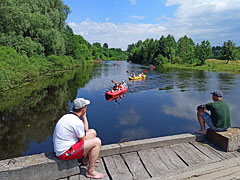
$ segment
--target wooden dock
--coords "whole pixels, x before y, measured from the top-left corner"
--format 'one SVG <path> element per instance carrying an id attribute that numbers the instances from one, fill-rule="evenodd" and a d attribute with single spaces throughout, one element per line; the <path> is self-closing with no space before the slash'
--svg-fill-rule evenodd
<path id="1" fill-rule="evenodd" d="M 96 165 L 96 170 L 97 170 L 108 175 L 103 180 L 154 180 L 161 179 L 165 180 L 170 179 L 174 180 L 187 179 L 222 179 L 240 179 L 240 152 L 237 151 L 233 152 L 224 152 L 212 144 L 206 141 L 202 142 L 192 141 L 187 142 L 183 141 L 178 141 L 174 143 L 163 141 L 159 147 L 157 143 L 152 143 L 139 146 L 137 142 L 135 145 L 126 145 L 124 150 L 124 144 L 119 144 L 120 148 L 112 147 L 108 147 L 106 153 L 101 154 L 100 160 L 101 162 Z M 87 166 L 80 166 L 80 172 L 82 173 L 63 179 L 66 180 L 90 180 L 85 175 Z M 112 151 L 109 153 L 110 148 Z"/>
<path id="2" fill-rule="evenodd" d="M 100 154 L 100 163 L 96 163 L 96 170 L 107 174 L 104 180 L 184 180 L 188 179 L 205 180 L 240 180 L 240 151 L 225 152 L 214 145 L 206 141 L 205 136 L 193 134 L 180 134 L 182 135 L 177 135 L 125 142 L 107 145 L 102 146 Z M 74 160 L 64 161 L 57 158 L 53 152 L 48 153 L 43 153 L 29 156 L 13 158 L 0 161 L 0 180 L 51 180 L 88 180 L 90 179 L 85 177 L 87 167 L 79 164 L 78 160 Z"/>

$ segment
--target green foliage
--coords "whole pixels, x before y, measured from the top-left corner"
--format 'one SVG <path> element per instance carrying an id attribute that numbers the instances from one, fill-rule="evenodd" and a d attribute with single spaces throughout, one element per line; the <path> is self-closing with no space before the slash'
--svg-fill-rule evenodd
<path id="1" fill-rule="evenodd" d="M 206 60 L 213 57 L 218 57 L 222 56 L 222 59 L 226 59 L 233 60 L 240 59 L 240 47 L 236 47 L 232 41 L 225 42 L 221 48 L 220 46 L 212 47 L 208 40 L 204 40 L 199 44 L 195 45 L 192 39 L 186 36 L 179 38 L 177 43 L 172 35 L 168 35 L 167 37 L 161 36 L 159 40 L 147 39 L 144 41 L 139 40 L 137 43 L 129 45 L 127 49 L 128 55 L 128 60 L 137 63 L 150 65 L 149 64 L 155 65 L 174 64 L 180 64 L 185 65 L 190 67 L 195 66 L 200 66 L 204 65 Z"/>
<path id="2" fill-rule="evenodd" d="M 222 47 L 220 46 L 214 46 L 212 47 L 212 51 L 213 55 L 212 58 L 221 59 L 221 55 L 220 54 Z"/>
<path id="3" fill-rule="evenodd" d="M 17 50 L 17 52 L 31 56 L 44 53 L 46 55 L 54 54 L 63 55 L 65 52 L 65 44 L 64 35 L 65 21 L 70 11 L 68 7 L 60 0 L 40 0 L 42 1 L 34 0 L 31 1 L 27 0 L 2 0 L 0 3 L 0 45 L 10 46 Z"/>
<path id="4" fill-rule="evenodd" d="M 228 42 L 224 42 L 224 43 L 221 50 L 221 55 L 224 60 L 228 60 L 226 62 L 227 65 L 229 61 L 230 60 L 236 60 L 237 56 L 237 50 L 236 46 L 234 42 L 230 40 L 226 41 Z"/>
<path id="5" fill-rule="evenodd" d="M 195 48 L 195 56 L 198 60 L 197 65 L 203 65 L 206 59 L 212 57 L 212 49 L 209 41 L 208 40 L 206 41 L 202 41 L 200 46 L 198 43 Z"/>
<path id="6" fill-rule="evenodd" d="M 177 54 L 176 52 L 177 56 L 179 56 L 183 61 L 183 63 L 193 64 L 194 60 L 193 62 L 195 56 L 194 51 L 194 43 L 192 39 L 187 37 L 188 36 L 183 36 L 185 37 L 180 38 L 177 43 Z"/>
<path id="7" fill-rule="evenodd" d="M 109 44 L 105 43 L 103 44 L 103 48 L 107 48 L 108 50 L 108 45 Z"/>
<path id="8" fill-rule="evenodd" d="M 30 80 L 43 75 L 48 75 L 54 73 L 55 71 L 59 71 L 72 69 L 76 66 L 79 66 L 79 62 L 71 57 L 69 56 L 61 56 L 51 55 L 47 57 L 38 55 L 39 56 L 33 56 L 29 58 L 25 55 L 20 55 L 12 48 L 4 46 L 0 46 L 0 55 L 1 53 L 0 60 L 0 92 L 16 86 L 23 82 Z"/>

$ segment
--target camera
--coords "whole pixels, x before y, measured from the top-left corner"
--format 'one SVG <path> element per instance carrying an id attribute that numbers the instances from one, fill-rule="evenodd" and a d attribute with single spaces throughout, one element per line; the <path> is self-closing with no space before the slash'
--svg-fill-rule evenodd
<path id="1" fill-rule="evenodd" d="M 204 110 L 205 109 L 205 105 L 200 105 L 196 108 L 199 109 Z"/>

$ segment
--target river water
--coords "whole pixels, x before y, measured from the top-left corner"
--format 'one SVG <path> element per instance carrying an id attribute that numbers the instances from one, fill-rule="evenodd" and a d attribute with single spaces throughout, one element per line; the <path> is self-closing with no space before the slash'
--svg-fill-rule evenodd
<path id="1" fill-rule="evenodd" d="M 156 137 L 185 133 L 192 133 L 199 128 L 196 116 L 196 109 L 197 105 L 206 103 L 211 101 L 211 96 L 210 92 L 218 89 L 223 91 L 224 99 L 231 105 L 232 126 L 240 126 L 239 118 L 240 114 L 239 108 L 240 104 L 239 92 L 240 86 L 240 75 L 225 73 L 202 71 L 171 69 L 158 69 L 150 70 L 148 66 L 139 65 L 120 61 L 111 61 L 97 64 L 85 65 L 74 71 L 65 73 L 57 76 L 34 81 L 23 86 L 6 92 L 0 95 L 0 159 L 4 159 L 53 151 L 52 136 L 55 125 L 60 117 L 71 109 L 73 100 L 77 97 L 83 97 L 90 100 L 91 104 L 88 107 L 87 115 L 90 127 L 96 129 L 103 144 L 108 144 L 126 141 Z M 105 92 L 113 87 L 112 80 L 118 82 L 123 80 L 128 84 L 129 88 L 127 93 L 117 99 L 109 100 L 105 98 Z M 137 73 L 146 71 L 146 80 L 129 81 L 128 78 L 131 72 Z"/>

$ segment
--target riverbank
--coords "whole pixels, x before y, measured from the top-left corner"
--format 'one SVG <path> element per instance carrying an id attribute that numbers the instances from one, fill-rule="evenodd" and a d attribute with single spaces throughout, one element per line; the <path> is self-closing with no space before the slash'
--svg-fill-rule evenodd
<path id="1" fill-rule="evenodd" d="M 227 65 L 225 60 L 209 59 L 207 60 L 206 60 L 204 65 L 200 66 L 197 66 L 189 64 L 172 64 L 168 63 L 163 65 L 164 68 L 176 68 L 185 69 L 202 70 L 206 71 L 221 72 L 226 72 L 239 74 L 240 72 L 240 60 L 234 61 L 229 61 Z"/>
<path id="2" fill-rule="evenodd" d="M 16 87 L 22 86 L 27 83 L 31 81 L 42 78 L 52 76 L 63 73 L 65 71 L 72 70 L 84 64 L 88 63 L 92 63 L 92 60 L 84 61 L 74 59 L 70 56 L 63 56 L 65 55 L 59 56 L 53 55 L 47 56 L 35 55 L 37 56 L 28 57 L 25 55 L 18 54 L 13 48 L 2 46 L 0 46 L 0 55 L 1 53 L 0 60 L 0 93 Z"/>

